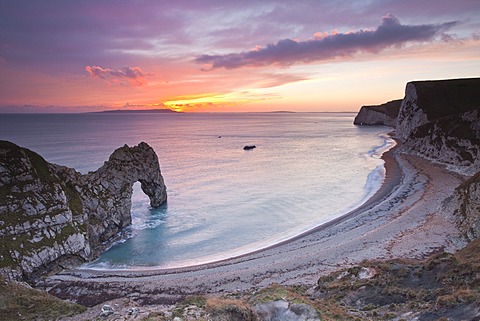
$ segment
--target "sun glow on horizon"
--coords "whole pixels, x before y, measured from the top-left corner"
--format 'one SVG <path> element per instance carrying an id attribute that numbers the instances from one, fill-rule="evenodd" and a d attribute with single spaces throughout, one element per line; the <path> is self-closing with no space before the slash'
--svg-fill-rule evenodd
<path id="1" fill-rule="evenodd" d="M 232 93 L 218 94 L 208 94 L 193 96 L 184 96 L 171 99 L 163 102 L 164 106 L 176 112 L 197 112 L 230 110 L 237 106 L 257 102 L 267 98 L 257 97 L 248 92 L 243 92 L 239 93 L 233 92 Z"/>
<path id="2" fill-rule="evenodd" d="M 63 113 L 122 109 L 143 110 L 168 109 L 179 112 L 264 112 L 280 110 L 307 112 L 358 110 L 362 105 L 380 103 L 403 96 L 406 83 L 412 81 L 478 77 L 480 44 L 479 1 L 461 0 L 437 6 L 433 15 L 430 0 L 418 0 L 408 5 L 399 0 L 362 2 L 362 15 L 356 2 L 347 3 L 339 8 L 333 0 L 295 3 L 295 10 L 277 1 L 246 2 L 224 1 L 221 6 L 208 0 L 200 6 L 194 2 L 157 1 L 136 3 L 120 1 L 114 5 L 85 0 L 80 7 L 73 3 L 45 0 L 40 3 L 9 2 L 0 8 L 0 21 L 5 21 L 0 50 L 0 112 Z M 47 28 L 53 23 L 58 24 L 59 28 Z"/>

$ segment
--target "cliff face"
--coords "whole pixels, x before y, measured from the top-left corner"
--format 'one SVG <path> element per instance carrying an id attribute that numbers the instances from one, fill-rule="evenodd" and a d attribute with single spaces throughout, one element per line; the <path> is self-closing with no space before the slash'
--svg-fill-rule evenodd
<path id="1" fill-rule="evenodd" d="M 395 127 L 397 136 L 403 143 L 403 150 L 446 165 L 452 170 L 468 175 L 473 175 L 480 170 L 480 78 L 432 81 L 419 81 L 407 83 L 404 99 L 392 101 L 378 106 L 363 106 L 354 120 L 354 124 L 361 125 L 383 125 Z"/>
<path id="2" fill-rule="evenodd" d="M 480 170 L 480 110 L 475 110 L 444 117 L 420 126 L 412 131 L 410 135 L 405 139 L 403 149 L 407 151 L 435 161 L 447 165 L 449 169 L 467 175 L 473 175 Z"/>
<path id="3" fill-rule="evenodd" d="M 412 82 L 407 84 L 404 98 L 400 108 L 396 130 L 396 136 L 403 141 L 402 150 L 406 152 L 415 154 L 445 165 L 451 170 L 473 177 L 455 189 L 451 197 L 447 198 L 441 211 L 453 215 L 455 222 L 467 241 L 472 241 L 480 236 L 480 78 L 436 81 L 428 81 Z"/>
<path id="4" fill-rule="evenodd" d="M 480 78 L 432 81 L 421 81 L 411 82 L 407 84 L 404 97 L 399 107 L 397 123 L 395 130 L 397 138 L 402 141 L 401 151 L 418 155 L 436 162 L 446 165 L 449 169 L 472 177 L 463 184 L 456 188 L 451 197 L 445 200 L 442 211 L 453 215 L 456 224 L 463 233 L 466 239 L 470 241 L 480 237 Z M 355 124 L 377 124 L 386 125 L 386 116 L 379 116 L 379 109 L 383 106 L 373 107 L 364 106 L 360 111 L 355 120 Z"/>
<path id="5" fill-rule="evenodd" d="M 387 103 L 376 106 L 362 106 L 359 112 L 354 120 L 354 125 L 382 125 L 392 127 L 397 127 L 397 119 L 400 107 L 402 100 L 400 99 L 387 102 Z"/>
<path id="6" fill-rule="evenodd" d="M 11 279 L 29 280 L 45 272 L 64 267 L 74 266 L 93 258 L 109 245 L 109 240 L 131 223 L 130 211 L 131 207 L 132 186 L 137 181 L 141 182 L 142 190 L 149 196 L 151 207 L 159 207 L 166 199 L 166 189 L 161 174 L 157 156 L 152 148 L 145 143 L 132 147 L 125 146 L 116 150 L 99 170 L 83 175 L 70 168 L 48 163 L 38 154 L 6 141 L 0 141 L 0 273 Z"/>
<path id="7" fill-rule="evenodd" d="M 397 137 L 403 140 L 403 150 L 446 164 L 451 169 L 468 175 L 472 175 L 480 170 L 480 78 L 474 79 L 466 79 L 412 82 L 407 84 L 405 95 L 400 108 L 396 130 Z"/>

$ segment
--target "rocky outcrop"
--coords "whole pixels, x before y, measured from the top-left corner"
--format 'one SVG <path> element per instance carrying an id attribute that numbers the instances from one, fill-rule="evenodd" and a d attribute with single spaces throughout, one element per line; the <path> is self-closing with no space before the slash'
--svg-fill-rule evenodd
<path id="1" fill-rule="evenodd" d="M 319 321 L 321 320 L 315 308 L 309 305 L 302 303 L 291 303 L 285 300 L 281 299 L 282 300 L 271 301 L 258 304 L 255 308 L 256 313 L 258 314 L 261 320 L 268 320 L 291 321 Z"/>
<path id="2" fill-rule="evenodd" d="M 480 78 L 464 79 L 433 81 L 426 81 L 412 82 L 407 84 L 404 98 L 400 107 L 396 132 L 397 137 L 403 141 L 404 150 L 449 166 L 450 169 L 468 175 L 472 175 L 480 170 Z"/>
<path id="3" fill-rule="evenodd" d="M 473 175 L 480 170 L 480 110 L 475 110 L 441 118 L 418 127 L 412 133 L 404 142 L 403 149 L 408 152 L 413 153 L 437 162 L 447 165 L 449 169 L 466 175 Z"/>
<path id="4" fill-rule="evenodd" d="M 392 127 L 396 127 L 397 123 L 397 119 L 400 107 L 402 100 L 400 99 L 398 100 L 393 100 L 383 104 L 374 106 L 362 106 L 359 112 L 354 120 L 354 125 L 382 125 Z"/>
<path id="5" fill-rule="evenodd" d="M 159 207 L 166 199 L 166 190 L 160 170 L 158 159 L 153 149 L 145 143 L 132 147 L 125 146 L 116 150 L 102 167 L 96 171 L 83 175 L 70 168 L 49 163 L 36 153 L 6 141 L 0 141 L 0 273 L 10 279 L 23 280 L 31 280 L 43 273 L 65 267 L 71 267 L 95 257 L 108 246 L 116 235 L 131 223 L 131 205 L 132 187 L 135 182 L 139 181 L 144 192 L 149 196 L 151 207 Z"/>
<path id="6" fill-rule="evenodd" d="M 467 241 L 472 241 L 480 237 L 480 172 L 470 178 L 455 189 L 452 196 L 446 199 L 442 210 L 447 213 L 452 213 L 456 224 Z"/>

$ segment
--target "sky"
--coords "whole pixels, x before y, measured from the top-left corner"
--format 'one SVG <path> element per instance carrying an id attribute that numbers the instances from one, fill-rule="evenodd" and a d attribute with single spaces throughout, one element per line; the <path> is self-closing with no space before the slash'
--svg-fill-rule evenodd
<path id="1" fill-rule="evenodd" d="M 360 1 L 296 0 L 289 1 L 255 0 L 170 0 L 166 1 L 116 0 L 45 0 L 41 1 L 0 0 L 0 112 L 83 112 L 116 109 L 169 109 L 186 112 L 237 112 L 283 111 L 314 112 L 356 111 L 363 105 L 372 105 L 403 97 L 406 83 L 410 81 L 475 77 L 480 76 L 480 0 L 364 0 Z"/>

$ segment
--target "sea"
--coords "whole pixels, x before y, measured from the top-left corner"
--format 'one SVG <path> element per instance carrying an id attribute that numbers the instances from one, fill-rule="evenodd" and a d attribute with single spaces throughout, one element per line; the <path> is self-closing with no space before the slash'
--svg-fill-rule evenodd
<path id="1" fill-rule="evenodd" d="M 138 182 L 133 185 L 132 210 L 132 225 L 126 232 L 127 236 L 114 244 L 96 260 L 82 266 L 89 269 L 124 269 L 177 268 L 207 263 L 234 257 L 271 246 L 322 225 L 358 207 L 376 192 L 384 181 L 385 171 L 381 155 L 395 144 L 387 135 L 390 127 L 353 126 L 354 113 L 94 113 L 72 114 L 0 114 L 0 139 L 8 140 L 37 152 L 50 162 L 72 167 L 83 174 L 98 169 L 115 149 L 126 144 L 132 146 L 144 141 L 154 148 L 159 158 L 162 173 L 167 189 L 168 201 L 159 208 L 151 208 L 147 196 L 143 194 Z M 255 149 L 243 150 L 245 145 L 256 145 Z"/>

